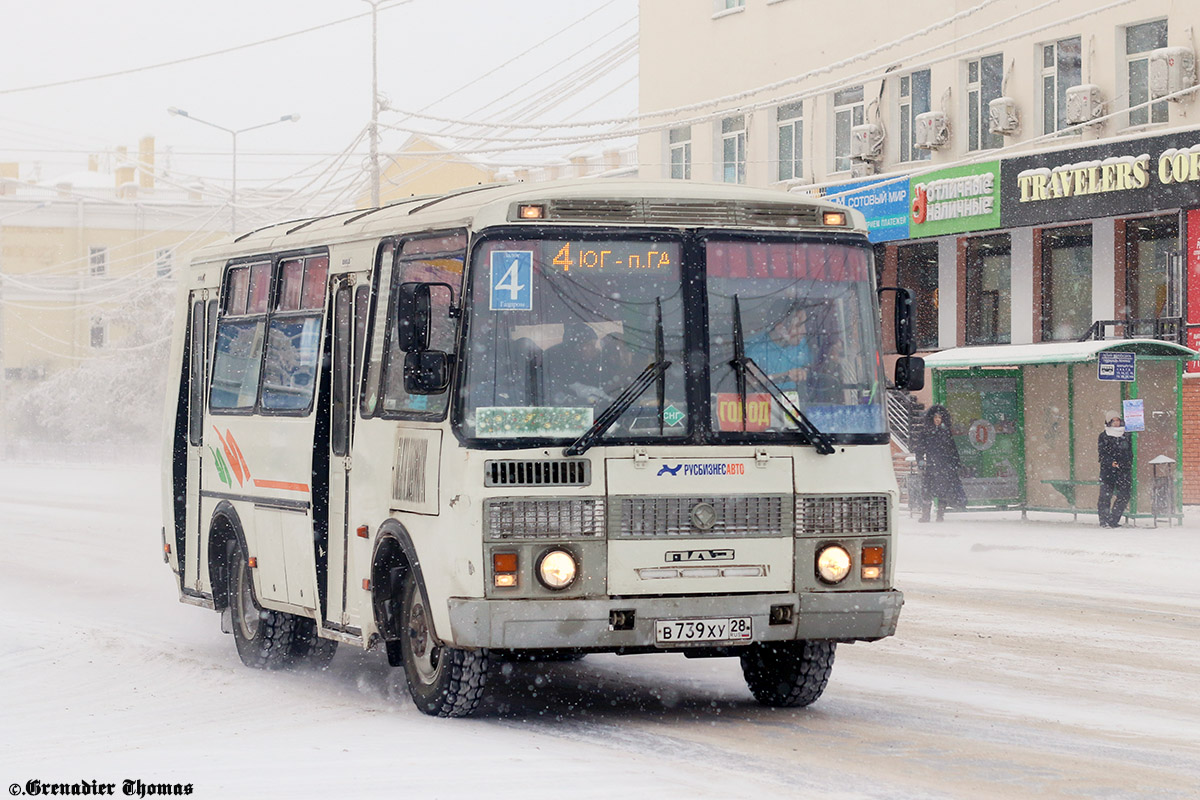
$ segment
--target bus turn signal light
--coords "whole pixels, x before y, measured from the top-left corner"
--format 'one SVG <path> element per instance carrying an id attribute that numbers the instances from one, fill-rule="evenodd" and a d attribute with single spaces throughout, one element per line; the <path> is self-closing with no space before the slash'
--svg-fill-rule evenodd
<path id="1" fill-rule="evenodd" d="M 508 588 L 517 586 L 518 557 L 517 553 L 493 553 L 493 564 L 494 586 Z"/>
<path id="2" fill-rule="evenodd" d="M 845 212 L 839 211 L 825 211 L 823 214 L 823 224 L 827 226 L 847 226 L 847 216 Z"/>
<path id="3" fill-rule="evenodd" d="M 879 580 L 883 575 L 884 549 L 882 546 L 867 546 L 862 548 L 861 565 L 861 576 L 862 580 Z"/>

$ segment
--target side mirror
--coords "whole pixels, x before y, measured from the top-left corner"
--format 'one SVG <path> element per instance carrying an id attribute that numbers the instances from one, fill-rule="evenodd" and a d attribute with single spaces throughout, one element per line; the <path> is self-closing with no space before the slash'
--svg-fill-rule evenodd
<path id="1" fill-rule="evenodd" d="M 897 360 L 895 364 L 894 381 L 896 388 L 909 391 L 918 391 L 924 388 L 925 380 L 925 366 L 923 358 L 909 355 L 905 355 Z"/>
<path id="2" fill-rule="evenodd" d="M 902 356 L 910 356 L 916 351 L 915 328 L 915 309 L 911 293 L 906 289 L 898 289 L 895 304 L 895 338 L 897 350 Z"/>
<path id="3" fill-rule="evenodd" d="M 404 362 L 403 372 L 405 392 L 412 395 L 427 395 L 438 394 L 446 390 L 449 385 L 451 360 L 447 353 L 431 350 L 407 352 Z"/>
<path id="4" fill-rule="evenodd" d="M 400 284 L 397 290 L 395 304 L 397 345 L 404 352 L 411 354 L 428 349 L 430 341 L 431 313 L 431 286 L 427 283 L 410 282 Z M 405 375 L 408 372 L 406 359 Z"/>
<path id="5" fill-rule="evenodd" d="M 916 350 L 915 327 L 916 323 L 914 302 L 910 291 L 900 287 L 880 287 L 877 291 L 881 294 L 888 291 L 895 292 L 896 296 L 894 304 L 894 335 L 897 352 L 903 356 L 911 356 Z"/>

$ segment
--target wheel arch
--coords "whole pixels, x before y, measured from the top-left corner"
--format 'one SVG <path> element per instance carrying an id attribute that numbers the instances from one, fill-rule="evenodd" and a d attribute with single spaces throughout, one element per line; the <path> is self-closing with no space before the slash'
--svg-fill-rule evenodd
<path id="1" fill-rule="evenodd" d="M 410 535 L 403 525 L 396 520 L 388 519 L 381 525 L 373 548 L 371 572 L 371 589 L 373 620 L 380 637 L 386 641 L 398 639 L 401 635 L 399 609 L 401 581 L 411 573 L 424 594 L 424 582 L 419 558 Z"/>
<path id="2" fill-rule="evenodd" d="M 209 523 L 208 542 L 207 550 L 210 586 L 213 598 L 214 608 L 219 611 L 224 610 L 228 604 L 228 585 L 231 575 L 231 566 L 228 562 L 228 542 L 233 541 L 237 542 L 243 553 L 250 554 L 242 523 L 236 510 L 228 500 L 222 500 L 215 509 Z M 254 592 L 253 581 L 250 592 Z"/>

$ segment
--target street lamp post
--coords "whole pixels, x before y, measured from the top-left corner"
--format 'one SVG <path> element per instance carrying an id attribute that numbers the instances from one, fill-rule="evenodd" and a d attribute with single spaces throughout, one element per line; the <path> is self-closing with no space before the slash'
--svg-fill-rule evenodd
<path id="1" fill-rule="evenodd" d="M 285 122 L 294 122 L 299 120 L 300 114 L 293 114 L 285 115 L 275 120 L 239 129 L 231 129 L 196 117 L 185 110 L 174 107 L 168 107 L 168 113 L 173 116 L 180 116 L 201 124 L 220 130 L 231 135 L 232 139 L 232 173 L 231 196 L 231 220 L 230 233 L 236 233 L 237 185 L 237 138 L 239 134 Z"/>

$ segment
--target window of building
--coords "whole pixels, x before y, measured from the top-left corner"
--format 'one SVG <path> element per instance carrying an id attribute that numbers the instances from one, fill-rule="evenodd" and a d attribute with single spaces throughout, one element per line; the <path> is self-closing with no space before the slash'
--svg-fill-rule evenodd
<path id="1" fill-rule="evenodd" d="M 834 164 L 833 168 L 835 172 L 849 171 L 851 167 L 851 127 L 863 124 L 865 119 L 864 87 L 860 85 L 836 91 L 833 98 L 834 140 Z"/>
<path id="2" fill-rule="evenodd" d="M 899 161 L 917 161 L 930 159 L 932 152 L 915 147 L 916 116 L 930 111 L 931 76 L 930 70 L 924 69 L 900 77 L 898 93 L 899 148 Z"/>
<path id="3" fill-rule="evenodd" d="M 1001 96 L 1003 79 L 1003 54 L 994 54 L 976 59 L 967 62 L 967 149 L 971 151 L 1001 147 L 1003 143 L 1003 135 L 991 133 L 989 129 L 989 102 Z"/>
<path id="4" fill-rule="evenodd" d="M 918 349 L 923 350 L 935 349 L 938 345 L 938 246 L 936 242 L 925 242 L 897 247 L 897 284 L 911 292 L 916 310 L 915 338 Z"/>
<path id="5" fill-rule="evenodd" d="M 799 101 L 781 105 L 777 108 L 778 176 L 779 181 L 795 180 L 803 177 L 803 158 L 802 154 L 803 136 L 803 103 Z"/>
<path id="6" fill-rule="evenodd" d="M 155 261 L 156 275 L 159 277 L 166 277 L 170 276 L 173 266 L 173 250 L 170 248 L 160 248 L 156 250 Z"/>
<path id="7" fill-rule="evenodd" d="M 713 0 L 713 14 L 719 14 L 726 11 L 742 9 L 745 7 L 745 0 Z"/>
<path id="8" fill-rule="evenodd" d="M 91 246 L 89 249 L 89 274 L 94 277 L 101 277 L 107 274 L 108 258 L 108 248 L 105 246 Z"/>
<path id="9" fill-rule="evenodd" d="M 722 171 L 722 180 L 727 183 L 745 184 L 746 178 L 746 125 L 744 116 L 740 116 L 726 118 L 721 121 Z"/>
<path id="10" fill-rule="evenodd" d="M 1092 237 L 1090 224 L 1045 230 L 1042 234 L 1041 336 L 1044 341 L 1076 341 L 1088 331 L 1092 323 Z"/>
<path id="11" fill-rule="evenodd" d="M 106 348 L 108 341 L 108 327 L 106 322 L 102 318 L 96 317 L 92 317 L 90 327 L 90 346 L 95 349 Z"/>
<path id="12" fill-rule="evenodd" d="M 1168 20 L 1159 20 L 1125 28 L 1125 42 L 1127 66 L 1129 107 L 1128 124 L 1132 126 L 1154 123 L 1164 123 L 1168 121 L 1168 101 L 1160 101 L 1147 105 L 1150 101 L 1149 86 L 1149 55 L 1151 51 L 1167 46 Z"/>
<path id="13" fill-rule="evenodd" d="M 965 337 L 967 345 L 1003 344 L 1011 342 L 1011 245 L 1009 234 L 992 235 L 967 239 L 966 256 L 966 324 Z"/>
<path id="14" fill-rule="evenodd" d="M 692 154 L 691 133 L 690 126 L 669 129 L 668 136 L 670 164 L 670 178 L 685 180 L 691 179 Z"/>
<path id="15" fill-rule="evenodd" d="M 1067 127 L 1066 112 L 1066 89 L 1081 84 L 1081 37 L 1074 37 L 1042 45 L 1042 100 L 1043 134 L 1050 134 Z"/>
<path id="16" fill-rule="evenodd" d="M 1126 221 L 1125 229 L 1126 317 L 1137 319 L 1153 319 L 1181 316 L 1179 289 L 1182 279 L 1175 264 L 1180 252 L 1178 215 L 1170 215 Z M 1148 326 L 1138 326 L 1141 332 L 1146 334 Z"/>

